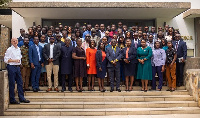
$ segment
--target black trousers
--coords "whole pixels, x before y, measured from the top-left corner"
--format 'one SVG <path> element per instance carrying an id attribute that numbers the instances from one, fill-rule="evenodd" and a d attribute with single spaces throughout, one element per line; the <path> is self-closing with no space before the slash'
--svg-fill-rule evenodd
<path id="1" fill-rule="evenodd" d="M 176 61 L 176 81 L 177 79 L 176 83 L 179 84 L 183 84 L 184 81 L 183 78 L 184 67 L 185 63 L 180 63 Z"/>
<path id="2" fill-rule="evenodd" d="M 120 89 L 120 68 L 112 67 L 114 68 L 110 67 L 109 66 L 108 70 L 110 82 L 110 85 L 111 89 L 114 89 L 114 80 L 116 76 L 116 89 Z"/>
<path id="3" fill-rule="evenodd" d="M 72 80 L 73 82 L 72 78 L 72 74 L 62 74 L 62 89 L 65 90 L 66 90 L 66 80 L 65 82 L 66 78 L 66 75 L 68 75 L 68 90 L 71 90 L 72 88 Z"/>

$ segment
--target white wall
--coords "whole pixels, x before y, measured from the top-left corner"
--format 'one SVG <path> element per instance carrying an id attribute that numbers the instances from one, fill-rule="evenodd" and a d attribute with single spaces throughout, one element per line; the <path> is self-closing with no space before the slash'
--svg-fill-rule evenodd
<path id="1" fill-rule="evenodd" d="M 163 26 L 164 22 L 167 22 L 165 23 L 171 26 L 175 28 L 173 29 L 179 29 L 180 32 L 182 36 L 192 36 L 193 38 L 193 40 L 184 40 L 187 44 L 188 49 L 195 49 L 195 36 L 194 23 L 194 19 L 183 19 L 183 14 L 180 14 L 180 15 L 172 19 L 160 18 L 158 18 L 156 19 L 157 27 L 160 26 L 164 27 Z"/>
<path id="2" fill-rule="evenodd" d="M 26 32 L 28 32 L 28 27 L 33 26 L 33 22 L 37 23 L 35 24 L 37 25 L 41 25 L 41 18 L 39 17 L 35 18 L 37 17 L 31 18 L 32 17 L 28 18 L 24 18 L 20 16 L 20 15 L 13 11 L 12 12 L 12 36 L 15 37 L 19 37 L 20 35 L 20 30 L 21 28 L 25 29 Z"/>

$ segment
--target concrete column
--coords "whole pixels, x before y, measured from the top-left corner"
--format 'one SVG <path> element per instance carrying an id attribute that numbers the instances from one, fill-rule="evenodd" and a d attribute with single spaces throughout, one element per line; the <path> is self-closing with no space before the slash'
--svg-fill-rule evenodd
<path id="1" fill-rule="evenodd" d="M 1 78 L 0 85 L 0 116 L 3 116 L 4 115 L 4 111 L 8 109 L 9 97 L 9 93 L 8 78 L 8 74 L 6 70 L 2 71 L 0 71 L 0 80 Z"/>
<path id="2" fill-rule="evenodd" d="M 199 52 L 200 48 L 200 27 L 199 29 L 200 25 L 200 17 L 196 18 L 195 19 L 195 28 L 196 42 L 195 40 L 196 44 L 195 43 L 196 50 L 195 48 L 196 52 L 195 50 L 196 53 L 196 55 L 195 53 L 196 57 L 200 57 L 200 50 Z"/>

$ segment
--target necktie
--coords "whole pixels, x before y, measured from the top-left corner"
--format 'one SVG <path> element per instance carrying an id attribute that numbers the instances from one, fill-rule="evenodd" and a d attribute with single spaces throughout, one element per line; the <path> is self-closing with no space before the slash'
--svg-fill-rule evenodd
<path id="1" fill-rule="evenodd" d="M 75 42 L 73 40 L 73 47 L 75 47 Z"/>
<path id="2" fill-rule="evenodd" d="M 178 48 L 178 41 L 176 41 L 176 51 Z"/>
<path id="3" fill-rule="evenodd" d="M 113 47 L 113 53 L 115 57 L 115 47 Z"/>

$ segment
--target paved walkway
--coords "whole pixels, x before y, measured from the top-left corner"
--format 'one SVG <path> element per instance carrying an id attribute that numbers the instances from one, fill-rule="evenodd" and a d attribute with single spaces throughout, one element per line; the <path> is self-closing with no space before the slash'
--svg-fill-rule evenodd
<path id="1" fill-rule="evenodd" d="M 170 115 L 131 115 L 123 116 L 124 115 L 120 116 L 122 115 L 110 116 L 0 116 L 0 118 L 200 118 L 200 114 L 172 114 Z"/>

